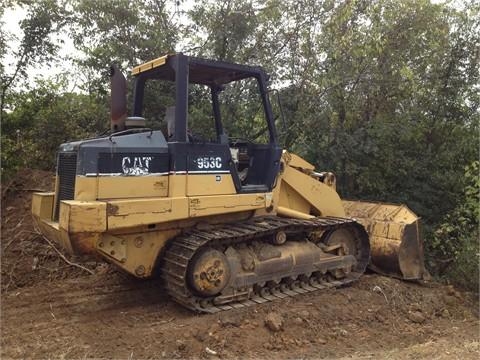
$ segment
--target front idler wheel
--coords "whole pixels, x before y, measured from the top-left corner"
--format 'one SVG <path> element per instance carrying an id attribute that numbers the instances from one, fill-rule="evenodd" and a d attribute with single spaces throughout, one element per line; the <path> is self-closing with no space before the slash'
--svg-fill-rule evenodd
<path id="1" fill-rule="evenodd" d="M 325 243 L 328 247 L 332 248 L 335 255 L 339 256 L 352 255 L 357 257 L 357 250 L 355 234 L 348 229 L 342 228 L 343 229 L 338 229 L 328 234 Z M 352 265 L 347 267 L 330 270 L 330 272 L 335 279 L 339 279 L 343 278 L 349 274 L 353 269 Z"/>

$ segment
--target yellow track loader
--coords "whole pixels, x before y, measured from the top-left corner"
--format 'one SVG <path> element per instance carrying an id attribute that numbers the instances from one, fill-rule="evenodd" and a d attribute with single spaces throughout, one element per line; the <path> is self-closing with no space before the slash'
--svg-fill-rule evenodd
<path id="1" fill-rule="evenodd" d="M 58 153 L 55 192 L 35 193 L 32 200 L 32 211 L 38 227 L 47 238 L 54 240 L 71 254 L 91 254 L 100 257 L 137 278 L 162 277 L 165 289 L 175 301 L 197 312 L 213 312 L 255 304 L 346 284 L 358 279 L 368 266 L 377 271 L 404 279 L 421 279 L 424 272 L 422 243 L 417 215 L 402 205 L 342 201 L 336 191 L 335 176 L 329 172 L 318 172 L 310 163 L 280 147 L 268 94 L 266 73 L 262 68 L 189 57 L 180 53 L 157 58 L 133 69 L 133 115 L 127 117 L 126 80 L 116 67 L 112 67 L 111 81 L 112 91 L 111 132 L 105 136 L 62 144 Z M 251 128 L 264 128 L 256 138 L 231 135 L 239 116 L 232 106 L 232 101 L 244 102 L 246 97 L 235 92 L 248 82 L 249 94 L 254 90 L 258 98 Z M 191 114 L 193 87 L 208 96 L 211 115 L 204 127 L 214 135 L 212 139 L 196 136 L 190 126 L 195 120 L 195 112 Z M 153 99 L 155 104 L 164 106 L 166 128 L 162 131 L 145 128 L 145 101 Z M 163 104 L 161 94 L 152 93 L 160 85 L 172 89 L 172 102 Z"/>

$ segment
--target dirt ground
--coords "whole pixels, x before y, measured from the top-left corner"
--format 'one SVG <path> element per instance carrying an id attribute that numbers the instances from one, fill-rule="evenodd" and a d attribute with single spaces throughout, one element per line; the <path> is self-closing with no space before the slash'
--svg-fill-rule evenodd
<path id="1" fill-rule="evenodd" d="M 30 217 L 30 199 L 32 190 L 47 190 L 52 188 L 52 173 L 25 171 L 2 188 L 1 289 L 1 358 L 60 358 L 64 359 L 81 358 L 147 359 L 154 358 L 241 358 L 428 359 L 478 359 L 480 354 L 478 295 L 462 292 L 452 287 L 432 282 L 423 284 L 405 282 L 368 273 L 352 286 L 302 295 L 256 306 L 210 315 L 197 315 L 172 302 L 164 295 L 158 280 L 138 281 L 116 271 L 107 265 L 90 260 L 67 258 L 89 269 L 93 274 L 65 262 L 50 245 L 35 232 Z M 278 328 L 269 324 L 273 317 Z"/>

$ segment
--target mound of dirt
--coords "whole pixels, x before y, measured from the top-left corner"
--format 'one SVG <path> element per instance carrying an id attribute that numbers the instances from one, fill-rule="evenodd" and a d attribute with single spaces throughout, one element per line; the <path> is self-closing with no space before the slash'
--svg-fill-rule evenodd
<path id="1" fill-rule="evenodd" d="M 54 191 L 55 173 L 38 170 L 25 169 L 20 171 L 8 182 L 2 185 L 1 224 L 1 274 L 2 278 L 1 291 L 6 292 L 22 287 L 44 282 L 49 282 L 62 279 L 88 275 L 85 271 L 67 264 L 34 228 L 31 212 L 31 198 L 33 192 L 42 191 Z M 93 268 L 97 266 L 95 261 L 82 265 Z"/>

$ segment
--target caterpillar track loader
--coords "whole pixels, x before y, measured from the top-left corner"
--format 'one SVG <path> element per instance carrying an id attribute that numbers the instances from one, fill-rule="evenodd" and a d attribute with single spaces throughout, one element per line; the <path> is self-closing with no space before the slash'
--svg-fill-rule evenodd
<path id="1" fill-rule="evenodd" d="M 329 172 L 317 172 L 312 164 L 279 147 L 267 86 L 267 76 L 262 68 L 189 57 L 180 53 L 157 58 L 133 69 L 133 114 L 127 118 L 126 95 L 126 80 L 116 67 L 112 67 L 111 81 L 112 91 L 111 132 L 105 136 L 62 144 L 58 153 L 55 192 L 35 193 L 32 202 L 32 212 L 40 230 L 48 238 L 54 240 L 71 254 L 91 254 L 102 258 L 135 277 L 148 278 L 157 275 L 163 278 L 165 291 L 177 302 L 197 312 L 212 312 L 245 306 L 350 283 L 360 277 L 369 265 L 377 271 L 404 279 L 420 279 L 424 273 L 422 243 L 417 216 L 403 205 L 342 201 L 336 191 L 335 176 Z M 245 97 L 227 89 L 240 89 L 245 81 L 254 86 L 244 86 L 259 97 L 252 121 L 263 130 L 258 137 L 249 137 L 245 128 L 233 136 L 241 109 L 229 106 L 236 100 L 243 101 Z M 190 126 L 196 115 L 188 110 L 192 107 L 192 87 L 200 88 L 209 100 L 212 139 L 196 136 Z M 145 127 L 144 103 L 151 98 L 165 113 L 166 130 L 153 130 Z M 151 92 L 159 82 L 172 90 L 172 102 L 163 104 L 161 94 Z"/>

